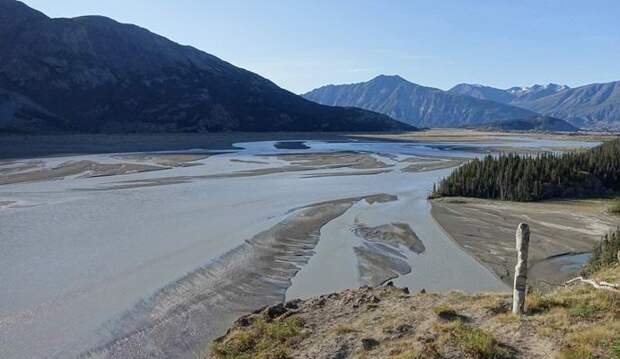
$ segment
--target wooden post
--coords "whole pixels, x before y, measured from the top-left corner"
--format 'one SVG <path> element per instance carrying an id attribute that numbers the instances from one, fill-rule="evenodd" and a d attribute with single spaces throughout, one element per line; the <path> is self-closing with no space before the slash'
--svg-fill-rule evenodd
<path id="1" fill-rule="evenodd" d="M 525 223 L 520 223 L 517 229 L 516 238 L 517 262 L 515 268 L 513 298 L 513 306 L 512 310 L 513 314 L 521 314 L 524 312 L 524 308 L 526 291 L 527 269 L 527 265 L 529 242 L 529 226 Z"/>

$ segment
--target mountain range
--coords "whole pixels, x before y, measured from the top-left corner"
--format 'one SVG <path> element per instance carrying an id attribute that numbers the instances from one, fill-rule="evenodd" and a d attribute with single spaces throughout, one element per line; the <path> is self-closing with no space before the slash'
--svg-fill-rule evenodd
<path id="1" fill-rule="evenodd" d="M 493 101 L 501 103 L 516 105 L 539 99 L 546 96 L 551 95 L 569 88 L 568 86 L 555 84 L 539 85 L 538 84 L 527 87 L 514 87 L 507 89 L 500 89 L 488 86 L 477 84 L 472 84 L 462 83 L 451 88 L 448 92 L 475 97 L 480 99 Z"/>
<path id="2" fill-rule="evenodd" d="M 440 90 L 440 89 L 422 86 L 408 81 L 397 75 L 392 76 L 380 75 L 367 82 L 341 85 L 328 85 L 311 91 L 303 95 L 307 99 L 323 104 L 333 106 L 353 106 L 383 113 L 391 117 L 415 126 L 430 127 L 455 127 L 472 126 L 493 121 L 532 117 L 537 116 L 535 112 L 518 107 L 465 95 Z"/>
<path id="3" fill-rule="evenodd" d="M 415 126 L 434 127 L 474 127 L 491 123 L 495 124 L 553 117 L 555 121 L 542 121 L 542 127 L 569 128 L 556 120 L 565 120 L 576 127 L 591 129 L 620 129 L 620 82 L 588 85 L 574 88 L 553 84 L 503 89 L 473 84 L 460 84 L 447 91 L 412 83 L 399 76 L 381 75 L 367 82 L 353 84 L 324 86 L 299 96 L 281 88 L 267 79 L 189 46 L 183 46 L 135 25 L 123 24 L 104 17 L 51 18 L 16 0 L 0 0 L 0 132 L 204 132 L 227 131 L 352 131 L 415 130 Z"/>
<path id="4" fill-rule="evenodd" d="M 620 81 L 600 84 L 591 84 L 574 88 L 554 84 L 540 85 L 524 88 L 512 88 L 504 90 L 486 86 L 467 84 L 460 84 L 452 88 L 448 92 L 471 96 L 481 99 L 489 100 L 521 107 L 538 113 L 563 119 L 578 127 L 597 129 L 611 128 L 620 130 Z"/>
<path id="5" fill-rule="evenodd" d="M 514 127 L 527 127 L 532 126 L 537 129 L 555 130 L 559 128 L 571 128 L 604 129 L 620 129 L 620 81 L 603 84 L 594 84 L 573 88 L 564 85 L 552 84 L 502 89 L 476 84 L 460 84 L 447 91 L 423 86 L 408 81 L 399 76 L 380 75 L 367 82 L 338 85 L 329 85 L 318 88 L 302 95 L 308 99 L 323 104 L 335 106 L 354 106 L 380 112 L 402 121 L 416 126 L 433 127 L 478 127 L 491 124 L 513 127 L 506 122 L 512 120 L 529 122 L 529 126 L 524 123 L 514 123 Z M 561 124 L 561 119 L 571 124 Z"/>
<path id="6" fill-rule="evenodd" d="M 52 19 L 16 0 L 0 0 L 0 119 L 0 131 L 48 132 L 53 131 L 102 132 L 303 131 L 356 131 L 411 130 L 415 128 L 381 114 L 357 108 L 334 107 L 316 104 L 281 88 L 261 76 L 230 64 L 214 56 L 188 46 L 183 46 L 135 25 L 122 24 L 108 18 L 97 16 Z"/>

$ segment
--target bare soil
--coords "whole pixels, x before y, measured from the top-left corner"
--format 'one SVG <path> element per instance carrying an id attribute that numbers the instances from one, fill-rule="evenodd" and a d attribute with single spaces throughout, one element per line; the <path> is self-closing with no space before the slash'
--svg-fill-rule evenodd
<path id="1" fill-rule="evenodd" d="M 618 218 L 608 214 L 606 202 L 601 200 L 547 201 L 543 202 L 527 203 L 451 197 L 432 200 L 432 215 L 440 225 L 462 248 L 496 273 L 507 285 L 512 285 L 515 262 L 515 231 L 519 223 L 524 222 L 529 223 L 531 234 L 529 253 L 529 265 L 531 269 L 528 280 L 532 286 L 543 288 L 563 282 L 576 274 L 579 270 L 578 266 L 570 270 L 560 271 L 561 261 L 557 260 L 557 256 L 589 252 L 602 235 L 619 223 Z"/>

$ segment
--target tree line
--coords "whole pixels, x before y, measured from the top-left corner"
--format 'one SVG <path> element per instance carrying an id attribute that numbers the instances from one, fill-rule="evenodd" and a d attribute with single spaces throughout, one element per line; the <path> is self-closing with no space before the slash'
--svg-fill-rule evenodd
<path id="1" fill-rule="evenodd" d="M 582 152 L 557 154 L 547 153 L 530 156 L 522 156 L 515 154 L 502 154 L 498 156 L 487 156 L 482 159 L 475 159 L 460 167 L 434 187 L 431 197 L 455 196 L 475 197 L 515 201 L 534 201 L 553 198 L 570 198 L 606 196 L 620 190 L 620 139 L 616 139 Z"/>

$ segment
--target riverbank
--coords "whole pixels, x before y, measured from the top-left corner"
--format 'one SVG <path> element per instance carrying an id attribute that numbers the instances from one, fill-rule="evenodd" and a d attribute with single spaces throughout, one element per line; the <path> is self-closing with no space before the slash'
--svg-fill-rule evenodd
<path id="1" fill-rule="evenodd" d="M 430 129 L 425 131 L 389 133 L 385 132 L 377 133 L 299 132 L 249 132 L 213 133 L 137 134 L 68 134 L 44 135 L 0 134 L 0 159 L 17 159 L 41 157 L 131 152 L 179 151 L 191 149 L 214 150 L 235 150 L 234 144 L 241 142 L 310 140 L 347 142 L 356 141 L 429 143 L 453 143 L 486 144 L 501 141 L 514 141 L 514 137 L 524 137 L 540 140 L 563 141 L 604 141 L 614 136 L 603 134 L 528 133 L 500 132 L 460 129 Z M 511 146 L 503 146 L 503 150 L 509 150 Z"/>
<path id="2" fill-rule="evenodd" d="M 455 197 L 449 197 L 431 200 L 431 214 L 437 222 L 456 243 L 484 265 L 489 268 L 508 285 L 512 285 L 515 264 L 514 245 L 514 232 L 520 222 L 528 222 L 532 233 L 529 251 L 530 271 L 528 275 L 529 282 L 533 287 L 544 288 L 559 284 L 576 275 L 585 261 L 594 244 L 611 228 L 616 226 L 620 220 L 607 212 L 608 204 L 606 200 L 575 200 L 532 202 L 514 202 Z"/>

